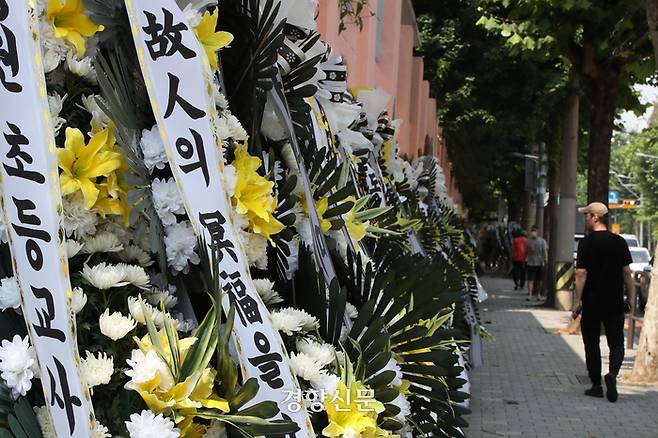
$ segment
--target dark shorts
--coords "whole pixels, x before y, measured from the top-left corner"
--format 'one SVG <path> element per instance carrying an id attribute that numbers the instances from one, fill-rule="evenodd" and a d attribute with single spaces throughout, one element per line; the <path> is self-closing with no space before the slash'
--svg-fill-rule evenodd
<path id="1" fill-rule="evenodd" d="M 535 266 L 527 265 L 526 268 L 527 280 L 530 281 L 538 281 L 543 279 L 543 266 Z"/>

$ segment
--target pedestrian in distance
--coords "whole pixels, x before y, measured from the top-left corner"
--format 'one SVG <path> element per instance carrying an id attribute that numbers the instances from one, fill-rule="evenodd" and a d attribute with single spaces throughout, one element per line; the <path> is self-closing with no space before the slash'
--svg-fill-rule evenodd
<path id="1" fill-rule="evenodd" d="M 527 258 L 525 246 L 527 239 L 523 230 L 520 229 L 516 231 L 515 236 L 512 242 L 512 260 L 513 264 L 512 275 L 514 283 L 514 289 L 516 290 L 524 288 L 526 279 L 526 266 Z"/>
<path id="2" fill-rule="evenodd" d="M 528 296 L 525 301 L 530 301 L 535 294 L 537 296 L 537 300 L 541 300 L 541 283 L 543 278 L 544 268 L 548 260 L 548 244 L 539 234 L 538 227 L 532 226 L 530 238 L 526 240 L 525 244 L 526 260 L 526 266 L 528 289 Z"/>
<path id="3" fill-rule="evenodd" d="M 630 296 L 633 296 L 634 284 L 630 267 L 632 260 L 628 246 L 621 236 L 609 232 L 607 226 L 608 208 L 600 202 L 594 202 L 578 210 L 585 216 L 586 236 L 580 240 L 577 251 L 576 272 L 576 296 L 577 304 L 572 314 L 574 319 L 581 314 L 581 329 L 585 350 L 587 368 L 592 387 L 584 392 L 587 396 L 603 397 L 603 389 L 601 383 L 601 355 L 600 346 L 601 324 L 603 324 L 609 351 L 609 371 L 604 378 L 606 386 L 606 397 L 611 403 L 618 399 L 616 380 L 624 358 L 624 284 Z"/>

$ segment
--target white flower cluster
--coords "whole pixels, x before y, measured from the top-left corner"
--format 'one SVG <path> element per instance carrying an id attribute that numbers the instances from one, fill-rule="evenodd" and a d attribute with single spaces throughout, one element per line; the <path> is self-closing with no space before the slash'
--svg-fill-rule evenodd
<path id="1" fill-rule="evenodd" d="M 283 302 L 283 298 L 274 290 L 274 283 L 268 279 L 256 279 L 252 281 L 257 292 L 263 301 L 267 306 L 275 305 Z"/>
<path id="2" fill-rule="evenodd" d="M 112 356 L 108 357 L 106 353 L 100 352 L 95 356 L 87 350 L 86 353 L 86 357 L 81 360 L 81 365 L 84 377 L 87 384 L 90 387 L 101 385 L 108 384 L 114 371 L 114 365 Z"/>
<path id="3" fill-rule="evenodd" d="M 196 252 L 197 246 L 197 237 L 189 221 L 184 221 L 171 225 L 165 229 L 165 236 L 164 240 L 165 244 L 167 261 L 169 266 L 176 272 L 180 272 L 187 273 L 189 269 L 189 264 L 199 264 L 200 258 Z"/>
<path id="4" fill-rule="evenodd" d="M 185 212 L 183 200 L 180 193 L 177 185 L 173 177 L 167 180 L 155 178 L 152 182 L 152 186 L 153 205 L 164 227 L 172 226 L 177 222 L 176 215 L 184 214 Z"/>
<path id="5" fill-rule="evenodd" d="M 130 438 L 151 438 L 155 437 L 162 438 L 178 438 L 180 435 L 180 431 L 170 419 L 165 417 L 161 414 L 156 415 L 149 410 L 143 410 L 140 414 L 135 413 L 130 416 L 130 420 L 126 422 L 126 427 L 129 433 Z"/>
<path id="6" fill-rule="evenodd" d="M 112 288 L 125 286 L 131 284 L 141 289 L 148 289 L 150 286 L 150 279 L 143 267 L 121 263 L 113 265 L 103 262 L 91 267 L 86 264 L 83 266 L 82 276 L 88 283 L 98 289 L 104 290 Z"/>
<path id="7" fill-rule="evenodd" d="M 20 396 L 25 396 L 32 386 L 32 380 L 37 373 L 36 353 L 34 349 L 30 344 L 28 335 L 23 338 L 15 334 L 12 340 L 4 339 L 0 346 L 0 375 L 7 386 L 11 390 L 13 398 L 16 399 Z"/>
<path id="8" fill-rule="evenodd" d="M 99 325 L 102 334 L 115 341 L 124 337 L 136 327 L 137 323 L 131 316 L 127 317 L 118 312 L 109 313 L 109 309 L 106 309 L 103 314 L 99 318 Z"/>
<path id="9" fill-rule="evenodd" d="M 305 333 L 314 330 L 320 326 L 317 319 L 306 312 L 302 310 L 290 307 L 270 312 L 270 318 L 274 328 L 290 336 L 294 334 Z"/>
<path id="10" fill-rule="evenodd" d="M 177 215 L 185 215 L 184 203 L 174 178 L 165 179 L 155 178 L 151 183 L 153 206 L 165 230 L 164 243 L 168 265 L 176 272 L 188 273 L 190 264 L 196 264 L 200 263 L 200 258 L 196 252 L 197 242 L 196 236 L 190 223 L 186 220 L 178 222 Z M 165 148 L 157 124 L 149 130 L 143 130 L 140 144 L 143 154 L 145 165 L 151 173 L 156 169 L 163 170 L 168 166 L 168 162 Z M 196 9 L 189 9 L 189 14 L 197 14 Z M 141 257 L 140 264 L 145 261 L 147 257 Z"/>
<path id="11" fill-rule="evenodd" d="M 4 310 L 9 309 L 18 309 L 20 306 L 20 291 L 18 283 L 15 277 L 8 277 L 1 280 L 0 285 L 0 309 Z"/>

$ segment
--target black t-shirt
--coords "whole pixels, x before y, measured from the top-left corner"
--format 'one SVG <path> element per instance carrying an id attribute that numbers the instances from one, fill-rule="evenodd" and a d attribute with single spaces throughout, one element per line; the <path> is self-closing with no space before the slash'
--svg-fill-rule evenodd
<path id="1" fill-rule="evenodd" d="M 624 312 L 623 287 L 624 289 L 623 267 L 630 264 L 632 260 L 628 247 L 624 239 L 620 236 L 607 231 L 596 231 L 590 233 L 579 241 L 576 268 L 587 269 L 587 275 L 582 297 L 584 310 L 590 309 L 602 313 Z"/>

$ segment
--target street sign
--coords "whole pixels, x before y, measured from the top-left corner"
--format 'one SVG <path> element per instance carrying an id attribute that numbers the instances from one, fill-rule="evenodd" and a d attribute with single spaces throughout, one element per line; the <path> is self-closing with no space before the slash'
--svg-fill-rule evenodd
<path id="1" fill-rule="evenodd" d="M 609 191 L 608 198 L 608 204 L 618 204 L 620 203 L 619 192 L 617 191 Z"/>
<path id="2" fill-rule="evenodd" d="M 615 234 L 620 234 L 620 224 L 616 223 L 611 225 L 611 232 Z"/>

